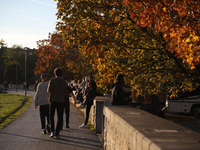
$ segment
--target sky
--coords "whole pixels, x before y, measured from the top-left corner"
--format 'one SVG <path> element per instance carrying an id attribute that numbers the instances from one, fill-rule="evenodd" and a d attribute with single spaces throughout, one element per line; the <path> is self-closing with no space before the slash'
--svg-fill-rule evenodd
<path id="1" fill-rule="evenodd" d="M 52 33 L 57 30 L 55 29 L 57 20 L 57 16 L 56 15 L 57 11 L 56 6 L 57 6 L 57 2 L 53 0 L 0 0 L 0 40 L 3 39 L 7 45 L 7 47 L 11 47 L 14 45 L 19 45 L 23 47 L 28 47 L 32 49 L 34 48 L 37 49 L 38 47 L 36 41 L 42 40 L 44 39 L 48 39 L 49 32 L 50 33 Z"/>

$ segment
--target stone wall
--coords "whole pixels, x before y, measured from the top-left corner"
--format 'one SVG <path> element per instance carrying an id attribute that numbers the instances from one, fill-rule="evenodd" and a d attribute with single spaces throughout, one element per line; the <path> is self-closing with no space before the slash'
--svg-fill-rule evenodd
<path id="1" fill-rule="evenodd" d="M 102 136 L 101 142 L 104 150 L 192 150 L 200 150 L 200 134 L 193 131 L 184 127 L 174 123 L 162 118 L 158 117 L 140 109 L 129 106 L 111 106 L 110 98 L 97 96 L 94 101 L 94 105 L 92 107 L 90 112 L 90 116 L 89 120 L 93 125 L 95 127 L 96 133 L 100 133 Z M 85 116 L 85 109 L 81 109 L 83 113 Z M 70 97 L 70 101 L 73 103 L 72 97 Z M 77 108 L 78 106 L 81 104 L 77 104 Z"/>
<path id="2" fill-rule="evenodd" d="M 151 114 L 145 111 L 135 108 L 127 106 L 105 106 L 103 114 L 104 114 L 104 119 L 103 142 L 103 146 L 104 150 L 165 150 L 192 150 L 190 149 L 200 150 L 200 134 L 174 123 L 164 119 Z"/>
<path id="3" fill-rule="evenodd" d="M 102 133 L 103 123 L 103 108 L 104 106 L 108 106 L 111 105 L 110 98 L 103 96 L 97 96 L 94 101 L 94 105 L 91 108 L 89 117 L 89 121 L 94 127 L 96 131 L 96 133 L 100 133 L 100 134 Z M 86 112 L 85 107 L 84 109 L 80 109 L 80 110 L 84 115 L 85 116 L 86 116 Z M 69 98 L 71 103 L 73 104 L 74 102 L 73 98 L 71 97 Z M 81 104 L 76 104 L 77 109 L 80 105 Z"/>
<path id="4" fill-rule="evenodd" d="M 132 128 L 122 120 L 118 120 L 120 119 L 114 114 L 110 114 L 110 116 L 104 117 L 104 122 L 103 139 L 103 148 L 106 150 L 131 150 L 133 149 L 133 145 L 130 144 L 133 142 L 129 141 L 133 138 L 125 138 L 125 136 L 128 136 L 131 131 L 129 132 L 128 130 Z M 122 130 L 126 130 L 128 132 L 125 135 L 121 134 Z M 111 122 L 111 118 L 108 117 L 111 117 L 111 115 L 113 120 Z"/>

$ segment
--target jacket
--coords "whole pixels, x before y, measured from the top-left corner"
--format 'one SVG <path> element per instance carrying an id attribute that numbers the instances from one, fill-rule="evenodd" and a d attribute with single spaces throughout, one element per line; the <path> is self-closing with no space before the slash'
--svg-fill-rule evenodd
<path id="1" fill-rule="evenodd" d="M 123 86 L 120 82 L 116 82 L 112 87 L 111 100 L 112 105 L 125 105 L 126 103 L 124 99 L 126 95 L 125 90 L 124 92 Z"/>
<path id="2" fill-rule="evenodd" d="M 68 87 L 67 82 L 63 79 L 59 77 L 54 77 L 56 78 L 51 79 L 49 82 L 48 86 L 47 91 L 50 92 L 50 97 L 49 101 L 52 102 L 63 102 L 64 104 L 65 99 L 65 95 L 69 94 L 68 93 Z"/>
<path id="3" fill-rule="evenodd" d="M 96 92 L 93 88 L 89 88 L 91 89 L 87 89 L 89 90 L 85 92 L 86 99 L 85 103 L 87 104 L 85 105 L 93 105 L 93 101 L 96 96 Z"/>
<path id="4" fill-rule="evenodd" d="M 35 106 L 42 105 L 48 105 L 49 103 L 48 98 L 49 100 L 49 93 L 47 93 L 48 81 L 44 81 L 44 82 L 39 83 L 36 90 L 35 97 Z"/>

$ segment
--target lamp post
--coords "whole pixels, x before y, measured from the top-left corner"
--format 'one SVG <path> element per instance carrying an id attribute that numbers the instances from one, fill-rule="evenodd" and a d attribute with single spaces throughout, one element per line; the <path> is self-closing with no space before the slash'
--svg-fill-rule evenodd
<path id="1" fill-rule="evenodd" d="M 16 93 L 17 91 L 17 60 L 16 62 Z"/>
<path id="2" fill-rule="evenodd" d="M 26 77 L 27 79 L 26 75 L 27 61 L 27 50 L 30 48 L 26 47 L 24 48 L 25 52 L 25 96 L 27 96 L 27 84 Z"/>

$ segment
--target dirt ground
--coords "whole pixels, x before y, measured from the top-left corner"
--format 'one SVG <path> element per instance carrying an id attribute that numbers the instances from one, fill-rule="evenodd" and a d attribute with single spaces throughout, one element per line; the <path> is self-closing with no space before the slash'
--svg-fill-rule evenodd
<path id="1" fill-rule="evenodd" d="M 196 132 L 200 133 L 200 118 L 194 118 L 193 116 L 180 114 L 170 114 L 166 113 L 165 115 L 165 119 L 166 119 L 173 122 L 185 127 L 190 129 Z"/>

